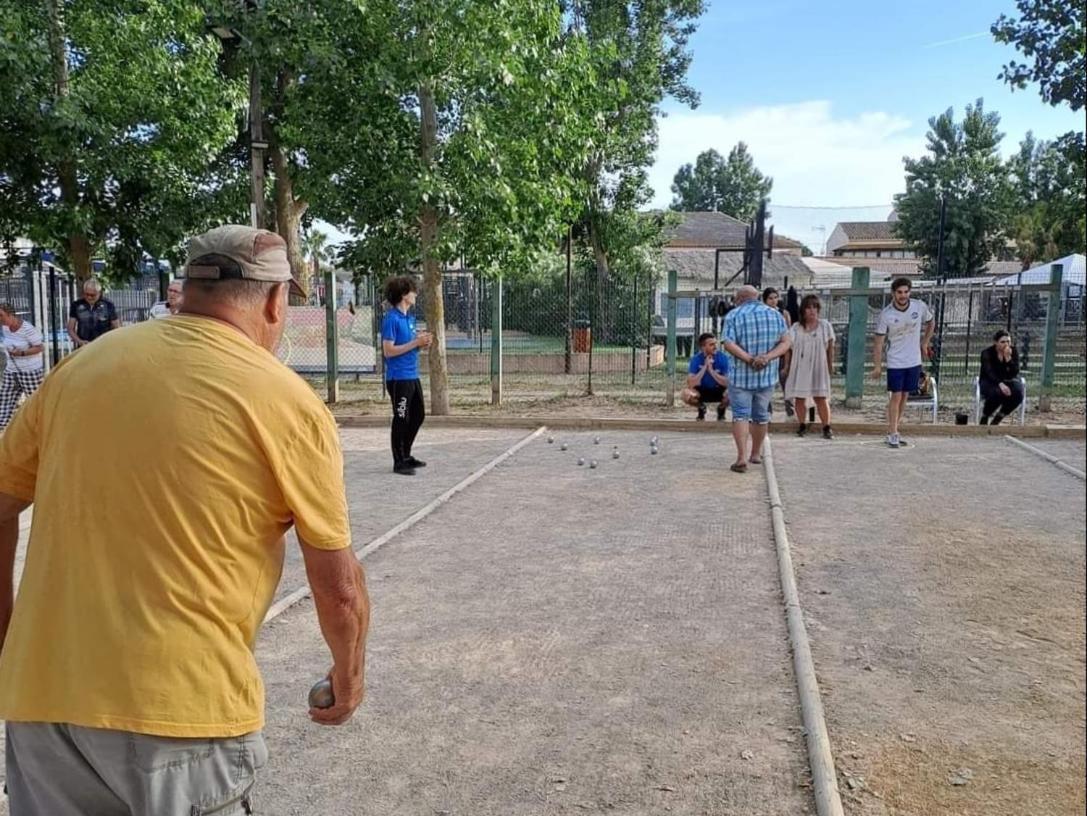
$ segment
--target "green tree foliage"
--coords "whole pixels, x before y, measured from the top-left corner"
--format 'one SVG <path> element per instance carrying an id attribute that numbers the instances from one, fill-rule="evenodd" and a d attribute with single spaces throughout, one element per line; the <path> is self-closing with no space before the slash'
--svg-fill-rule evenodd
<path id="1" fill-rule="evenodd" d="M 114 275 L 134 272 L 145 254 L 165 257 L 175 254 L 183 237 L 216 219 L 216 209 L 238 189 L 237 176 L 222 152 L 236 137 L 236 114 L 245 92 L 237 83 L 224 82 L 218 71 L 219 43 L 207 35 L 202 4 L 189 0 L 0 0 L 0 208 L 7 237 L 22 234 L 40 245 L 53 248 L 78 277 L 89 276 L 91 255 L 110 253 Z"/>
<path id="2" fill-rule="evenodd" d="M 1014 184 L 1015 201 L 1012 231 L 1018 254 L 1025 267 L 1076 252 L 1083 253 L 1087 247 L 1087 194 L 1084 187 L 1084 147 L 1083 134 L 1070 133 L 1054 141 L 1036 141 L 1029 132 L 1008 164 Z"/>
<path id="3" fill-rule="evenodd" d="M 641 0 L 629 3 L 612 0 L 565 0 L 563 7 L 569 38 L 587 43 L 592 79 L 591 92 L 582 98 L 583 111 L 595 125 L 590 149 L 580 171 L 589 193 L 578 225 L 592 254 L 600 284 L 608 278 L 612 266 L 620 270 L 635 266 L 639 246 L 659 246 L 663 242 L 662 223 L 643 218 L 636 212 L 653 197 L 646 178 L 657 146 L 657 119 L 662 101 L 669 97 L 695 108 L 699 96 L 686 80 L 691 57 L 686 45 L 705 6 L 704 0 Z"/>
<path id="4" fill-rule="evenodd" d="M 1019 19 L 1003 15 L 990 27 L 996 41 L 1012 45 L 1028 59 L 1027 63 L 1008 62 L 999 77 L 1015 88 L 1025 88 L 1028 82 L 1038 82 L 1042 98 L 1051 105 L 1068 104 L 1074 110 L 1083 109 L 1087 96 L 1087 30 L 1085 26 L 1085 6 L 1082 0 L 1017 0 Z"/>
<path id="5" fill-rule="evenodd" d="M 899 217 L 895 230 L 921 257 L 925 273 L 936 277 L 941 199 L 947 197 L 947 212 L 944 249 L 944 273 L 949 277 L 964 277 L 982 273 L 990 260 L 1005 255 L 1008 237 L 1005 231 L 1013 195 L 1009 173 L 999 154 L 999 145 L 1004 135 L 998 130 L 1000 119 L 998 113 L 985 111 L 980 99 L 972 106 L 967 106 L 962 122 L 955 122 L 952 108 L 929 120 L 928 154 L 920 158 L 905 158 L 906 192 L 895 197 L 895 204 Z"/>
<path id="6" fill-rule="evenodd" d="M 475 268 L 515 274 L 542 245 L 554 250 L 585 196 L 577 173 L 592 137 L 591 123 L 578 104 L 591 85 L 582 42 L 564 40 L 559 7 L 534 0 L 503 0 L 497 3 L 376 0 L 363 8 L 349 0 L 322 0 L 299 12 L 286 3 L 266 7 L 308 33 L 306 53 L 285 55 L 295 74 L 273 125 L 274 137 L 300 171 L 295 178 L 295 195 L 309 203 L 309 215 L 330 221 L 358 236 L 340 260 L 352 267 L 389 275 L 414 267 L 423 271 L 427 326 L 436 335 L 429 356 L 432 411 L 448 412 L 441 268 L 462 256 Z"/>
<path id="7" fill-rule="evenodd" d="M 727 159 L 711 149 L 699 154 L 694 165 L 686 164 L 675 175 L 672 190 L 674 197 L 671 206 L 672 210 L 721 212 L 747 222 L 754 217 L 762 200 L 769 198 L 773 181 L 757 169 L 745 143 L 741 141 L 730 152 Z"/>

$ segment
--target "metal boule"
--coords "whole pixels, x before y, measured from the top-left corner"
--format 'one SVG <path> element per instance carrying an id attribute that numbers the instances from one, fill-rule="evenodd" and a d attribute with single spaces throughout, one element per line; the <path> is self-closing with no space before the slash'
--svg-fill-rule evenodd
<path id="1" fill-rule="evenodd" d="M 330 679 L 324 678 L 313 685 L 308 694 L 308 701 L 311 708 L 320 709 L 325 709 L 330 708 L 335 704 L 335 700 Z"/>

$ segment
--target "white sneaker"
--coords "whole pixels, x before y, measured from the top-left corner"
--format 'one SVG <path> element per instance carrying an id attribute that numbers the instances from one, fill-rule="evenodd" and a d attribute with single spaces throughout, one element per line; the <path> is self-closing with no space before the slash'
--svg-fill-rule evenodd
<path id="1" fill-rule="evenodd" d="M 900 439 L 898 434 L 889 434 L 886 438 L 886 443 L 888 447 L 895 448 L 900 448 Z"/>

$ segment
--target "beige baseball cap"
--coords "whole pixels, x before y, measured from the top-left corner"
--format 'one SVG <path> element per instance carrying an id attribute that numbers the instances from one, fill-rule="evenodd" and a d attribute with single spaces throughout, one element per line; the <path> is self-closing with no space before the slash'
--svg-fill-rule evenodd
<path id="1" fill-rule="evenodd" d="M 274 282 L 289 282 L 293 293 L 305 296 L 305 291 L 291 273 L 286 244 L 283 238 L 274 232 L 242 225 L 225 225 L 211 230 L 195 237 L 189 243 L 187 261 L 179 277 L 210 280 L 239 276 L 248 280 Z M 220 255 L 237 263 L 238 274 L 231 274 L 217 265 L 198 263 L 208 255 Z"/>

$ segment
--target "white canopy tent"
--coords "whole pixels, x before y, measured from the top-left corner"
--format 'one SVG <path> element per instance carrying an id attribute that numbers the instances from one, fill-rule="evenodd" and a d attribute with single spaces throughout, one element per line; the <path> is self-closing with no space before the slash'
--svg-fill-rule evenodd
<path id="1" fill-rule="evenodd" d="M 1081 254 L 1073 254 L 1033 267 L 1020 273 L 999 278 L 994 283 L 998 285 L 1037 284 L 1046 284 L 1050 282 L 1051 267 L 1059 263 L 1062 267 L 1062 275 L 1063 283 L 1083 287 L 1085 283 L 1085 256 Z"/>

